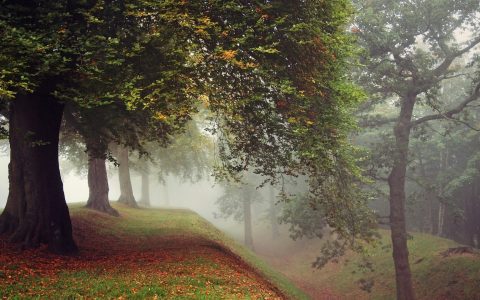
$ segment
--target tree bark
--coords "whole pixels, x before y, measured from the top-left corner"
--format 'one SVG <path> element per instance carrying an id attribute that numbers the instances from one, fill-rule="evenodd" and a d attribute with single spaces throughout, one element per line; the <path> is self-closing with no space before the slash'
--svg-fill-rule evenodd
<path id="1" fill-rule="evenodd" d="M 118 217 L 119 216 L 119 212 L 111 207 L 108 196 L 109 190 L 108 180 L 106 166 L 106 154 L 107 146 L 101 148 L 98 152 L 93 150 L 98 148 L 99 145 L 91 141 L 86 141 L 89 158 L 88 165 L 88 176 L 89 196 L 86 207 L 89 208 Z"/>
<path id="2" fill-rule="evenodd" d="M 77 251 L 77 247 L 73 239 L 71 222 L 65 198 L 59 169 L 58 150 L 59 134 L 63 111 L 63 105 L 50 95 L 51 90 L 44 90 L 35 94 L 19 95 L 9 105 L 10 151 L 9 178 L 9 194 L 5 209 L 0 217 L 0 232 L 11 234 L 11 241 L 19 243 L 25 248 L 35 247 L 42 243 L 48 244 L 49 250 L 59 254 L 69 254 Z"/>
<path id="3" fill-rule="evenodd" d="M 136 201 L 134 197 L 133 190 L 131 182 L 129 166 L 128 151 L 127 147 L 119 146 L 117 150 L 117 157 L 119 165 L 119 169 L 118 171 L 119 177 L 119 181 L 121 194 L 118 200 L 118 202 L 122 203 L 128 206 L 137 208 L 138 206 Z"/>
<path id="4" fill-rule="evenodd" d="M 152 206 L 151 205 L 150 200 L 150 196 L 149 177 L 149 173 L 147 169 L 141 171 L 141 198 L 140 202 L 143 206 L 148 207 Z"/>
<path id="5" fill-rule="evenodd" d="M 254 250 L 253 240 L 252 227 L 251 207 L 251 203 L 250 198 L 246 197 L 243 202 L 244 210 L 244 236 L 245 244 L 249 249 Z"/>
<path id="6" fill-rule="evenodd" d="M 408 254 L 405 209 L 405 179 L 407 166 L 412 113 L 416 99 L 415 96 L 402 98 L 400 115 L 394 129 L 395 140 L 394 157 L 393 167 L 389 176 L 388 180 L 390 191 L 390 220 L 394 265 L 395 265 L 397 298 L 399 300 L 410 300 L 415 298 L 414 296 Z"/>

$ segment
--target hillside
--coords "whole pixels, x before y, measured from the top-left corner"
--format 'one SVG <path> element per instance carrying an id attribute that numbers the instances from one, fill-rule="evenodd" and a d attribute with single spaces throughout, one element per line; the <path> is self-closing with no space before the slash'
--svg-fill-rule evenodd
<path id="1" fill-rule="evenodd" d="M 65 298 L 194 299 L 303 299 L 307 297 L 282 276 L 273 271 L 249 251 L 228 238 L 206 221 L 196 214 L 188 210 L 131 209 L 115 204 L 121 215 L 120 219 L 86 209 L 77 204 L 70 207 L 75 238 L 80 249 L 79 254 L 71 257 L 56 256 L 48 253 L 45 248 L 21 251 L 6 243 L 3 237 L 0 241 L 0 298 L 52 298 L 56 299 Z"/>
<path id="2" fill-rule="evenodd" d="M 257 249 L 262 257 L 270 263 L 272 267 L 280 271 L 304 290 L 314 299 L 395 299 L 395 281 L 389 232 L 385 230 L 379 230 L 382 237 L 377 246 L 369 246 L 364 255 L 349 253 L 337 263 L 330 263 L 322 269 L 312 269 L 311 264 L 318 255 L 322 242 L 318 240 L 305 240 L 295 243 L 290 242 L 284 237 L 275 241 L 258 238 Z M 410 258 L 416 295 L 420 299 L 480 299 L 480 255 L 478 251 L 459 253 L 448 253 L 448 249 L 462 247 L 453 241 L 424 234 L 414 233 L 409 241 Z"/>

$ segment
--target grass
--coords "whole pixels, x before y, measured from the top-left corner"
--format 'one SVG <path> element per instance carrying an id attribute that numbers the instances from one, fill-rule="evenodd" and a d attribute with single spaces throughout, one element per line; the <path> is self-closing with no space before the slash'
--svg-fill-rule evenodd
<path id="1" fill-rule="evenodd" d="M 330 263 L 322 269 L 318 270 L 312 269 L 310 264 L 319 253 L 321 241 L 311 241 L 305 246 L 293 250 L 287 255 L 295 259 L 286 260 L 283 265 L 272 263 L 288 277 L 300 284 L 318 289 L 327 289 L 336 295 L 341 295 L 341 299 L 395 299 L 395 279 L 390 238 L 390 231 L 380 230 L 381 238 L 378 244 L 368 246 L 364 255 L 349 253 L 337 263 Z M 461 246 L 453 241 L 421 233 L 414 233 L 408 242 L 411 266 L 416 296 L 420 299 L 480 299 L 480 254 L 455 254 L 445 257 L 441 253 L 450 248 Z"/>
<path id="2" fill-rule="evenodd" d="M 294 285 L 283 275 L 279 272 L 272 269 L 267 263 L 252 252 L 232 239 L 216 228 L 210 223 L 195 213 L 189 210 L 179 209 L 134 209 L 116 204 L 115 208 L 120 210 L 122 218 L 95 219 L 99 228 L 105 228 L 105 233 L 116 235 L 127 234 L 136 236 L 136 238 L 147 239 L 151 236 L 172 235 L 200 236 L 217 242 L 226 247 L 239 256 L 245 261 L 259 271 L 265 276 L 290 298 L 295 299 L 308 299 L 308 296 Z M 83 208 L 81 204 L 76 204 L 71 207 L 72 214 L 77 215 L 88 214 L 92 212 Z"/>
<path id="3" fill-rule="evenodd" d="M 426 234 L 414 233 L 408 244 L 415 291 L 417 296 L 421 299 L 480 299 L 480 255 L 452 255 L 444 258 L 441 253 L 449 248 L 460 246 L 453 241 L 436 237 Z M 367 248 L 367 252 L 365 256 L 350 254 L 338 269 L 334 276 L 330 276 L 326 281 L 333 286 L 341 293 L 349 293 L 354 297 L 362 295 L 371 299 L 394 299 L 395 284 L 394 280 L 395 276 L 389 231 L 381 231 L 381 239 L 379 245 Z M 373 284 L 370 293 L 358 291 L 361 286 Z M 352 290 L 357 290 L 351 293 Z"/>
<path id="4" fill-rule="evenodd" d="M 80 247 L 79 255 L 71 257 L 60 257 L 47 253 L 45 247 L 35 250 L 17 251 L 2 239 L 0 251 L 0 298 L 19 299 L 51 298 L 56 299 L 90 299 L 94 298 L 139 299 L 278 299 L 284 297 L 295 299 L 307 299 L 306 295 L 298 289 L 285 277 L 272 269 L 254 254 L 229 238 L 197 214 L 187 210 L 166 209 L 133 209 L 118 205 L 113 205 L 121 214 L 120 218 L 112 217 L 83 208 L 81 204 L 75 204 L 70 207 L 75 238 Z"/>

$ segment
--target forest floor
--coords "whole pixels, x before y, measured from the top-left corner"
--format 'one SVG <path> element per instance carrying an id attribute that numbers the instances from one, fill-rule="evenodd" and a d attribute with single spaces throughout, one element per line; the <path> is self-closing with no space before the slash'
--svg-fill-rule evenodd
<path id="1" fill-rule="evenodd" d="M 330 263 L 321 269 L 312 268 L 312 263 L 320 253 L 322 241 L 317 239 L 313 240 L 302 240 L 295 242 L 290 241 L 286 232 L 276 239 L 272 239 L 267 232 L 256 237 L 255 249 L 260 256 L 267 261 L 272 267 L 281 272 L 314 299 L 395 299 L 395 278 L 391 251 L 390 232 L 386 230 L 380 230 L 381 239 L 374 245 L 367 246 L 364 254 L 348 253 L 336 263 Z M 450 240 L 440 238 L 426 234 L 413 233 L 412 238 L 408 241 L 413 278 L 416 295 L 420 299 L 480 299 L 480 254 L 477 250 L 467 251 L 447 251 L 451 249 L 463 249 L 462 246 Z"/>
<path id="2" fill-rule="evenodd" d="M 45 247 L 31 250 L 18 250 L 5 241 L 5 237 L 0 237 L 0 298 L 39 298 L 64 299 L 69 298 L 168 299 L 306 299 L 305 295 L 281 275 L 272 270 L 248 250 L 237 244 L 196 214 L 186 210 L 131 209 L 115 204 L 121 215 L 119 219 L 74 205 L 71 209 L 74 237 L 80 249 L 78 254 L 73 256 L 58 256 L 48 253 Z"/>

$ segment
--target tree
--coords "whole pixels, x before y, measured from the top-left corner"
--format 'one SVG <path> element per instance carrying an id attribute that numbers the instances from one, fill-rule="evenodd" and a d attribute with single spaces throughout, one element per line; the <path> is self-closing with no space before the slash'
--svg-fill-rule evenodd
<path id="1" fill-rule="evenodd" d="M 138 207 L 133 192 L 130 175 L 129 160 L 129 152 L 128 148 L 118 145 L 114 151 L 119 163 L 118 173 L 120 186 L 120 191 L 121 193 L 118 202 L 133 207 Z"/>
<path id="2" fill-rule="evenodd" d="M 214 29 L 222 34 L 222 39 L 205 39 L 201 43 L 207 49 L 212 48 L 215 56 L 201 56 L 198 70 L 222 70 L 208 73 L 211 80 L 206 100 L 208 107 L 214 114 L 211 131 L 218 139 L 220 164 L 216 166 L 216 175 L 222 179 L 247 170 L 266 177 L 268 181 L 281 185 L 284 177 L 304 175 L 301 180 L 306 180 L 309 187 L 306 197 L 321 208 L 330 226 L 337 230 L 338 237 L 351 246 L 355 245 L 356 238 L 370 239 L 374 224 L 366 206 L 366 198 L 357 196 L 360 171 L 355 165 L 354 149 L 348 144 L 348 134 L 355 126 L 350 114 L 363 95 L 351 82 L 349 76 L 345 76 L 351 67 L 350 63 L 355 51 L 352 36 L 346 32 L 346 26 L 350 20 L 352 9 L 347 1 L 275 1 L 259 4 L 252 4 L 250 10 L 240 13 L 233 1 L 228 1 L 229 5 L 219 11 L 210 7 L 203 7 L 198 10 L 211 12 L 210 21 L 215 24 Z M 245 32 L 237 22 L 239 19 L 250 27 Z M 349 222 L 356 213 L 363 218 L 353 218 L 360 223 Z"/>
<path id="3" fill-rule="evenodd" d="M 156 175 L 159 182 L 165 184 L 167 176 L 171 175 L 179 178 L 184 181 L 196 182 L 205 177 L 212 170 L 213 151 L 214 153 L 212 139 L 202 132 L 200 128 L 203 118 L 202 113 L 198 114 L 182 128 L 182 131 L 168 137 L 171 143 L 165 145 L 156 141 L 150 141 L 143 146 L 147 155 L 140 155 L 131 164 L 133 169 L 141 174 L 142 194 L 142 199 L 149 199 L 149 175 Z M 141 201 L 142 205 L 149 206 L 149 201 Z"/>
<path id="4" fill-rule="evenodd" d="M 247 182 L 233 182 L 224 184 L 224 194 L 217 199 L 216 203 L 219 207 L 220 214 L 217 216 L 227 218 L 232 217 L 237 221 L 242 221 L 244 225 L 244 243 L 249 249 L 254 250 L 253 233 L 252 224 L 253 226 L 252 213 L 252 204 L 262 200 L 261 194 L 256 190 L 254 181 L 252 182 L 253 178 L 250 174 L 242 177 Z"/>
<path id="5" fill-rule="evenodd" d="M 140 171 L 139 170 L 141 177 L 141 197 L 139 202 L 142 206 L 149 207 L 151 206 L 150 191 L 150 178 L 149 180 L 151 166 L 150 168 L 148 162 L 144 161 L 143 160 L 143 164 L 139 167 Z"/>
<path id="6" fill-rule="evenodd" d="M 274 186 L 271 185 L 269 188 L 269 210 L 268 212 L 270 221 L 272 228 L 272 238 L 274 239 L 278 238 L 279 234 L 279 228 L 278 211 L 279 211 L 277 203 L 278 202 L 276 192 Z"/>
<path id="7" fill-rule="evenodd" d="M 65 110 L 64 114 L 65 124 L 62 135 L 62 143 L 67 145 L 61 147 L 67 151 L 72 144 L 74 150 L 79 139 L 84 143 L 85 151 L 87 155 L 86 161 L 82 159 L 75 161 L 77 168 L 85 168 L 85 163 L 88 165 L 87 174 L 89 194 L 86 207 L 115 216 L 119 216 L 118 212 L 112 208 L 109 202 L 109 189 L 106 164 L 108 154 L 108 145 L 113 136 L 110 131 L 118 120 L 118 117 L 122 115 L 117 110 L 117 119 L 106 113 L 112 108 L 107 106 L 96 107 L 88 110 L 83 109 L 69 105 Z M 80 156 L 76 153 L 69 153 L 76 158 Z M 98 126 L 99 123 L 103 125 Z"/>
<path id="8" fill-rule="evenodd" d="M 368 54 L 365 63 L 368 70 L 362 74 L 361 82 L 372 92 L 386 96 L 395 95 L 400 111 L 398 117 L 392 120 L 395 124 L 393 132 L 395 139 L 392 168 L 388 177 L 390 209 L 390 225 L 392 237 L 398 299 L 414 299 L 410 268 L 408 258 L 407 239 L 405 219 L 405 184 L 410 136 L 412 129 L 425 122 L 434 120 L 455 118 L 469 103 L 478 99 L 480 92 L 480 85 L 474 81 L 470 93 L 460 100 L 452 107 L 442 107 L 436 96 L 440 83 L 458 75 L 453 66 L 454 61 L 470 51 L 480 42 L 477 15 L 480 9 L 478 1 L 439 0 L 435 1 L 391 1 L 376 0 L 360 2 L 359 13 L 353 29 L 358 35 Z M 424 103 L 432 107 L 432 114 L 417 118 L 414 109 L 418 103 Z M 470 29 L 473 35 L 467 42 L 457 41 L 458 31 Z"/>
<path id="9" fill-rule="evenodd" d="M 70 253 L 77 249 L 72 237 L 70 219 L 64 197 L 58 164 L 58 139 L 64 104 L 69 101 L 85 107 L 95 107 L 119 101 L 132 110 L 146 101 L 151 104 L 141 106 L 153 112 L 162 106 L 164 112 L 181 108 L 182 112 L 171 116 L 170 121 L 187 119 L 192 102 L 185 90 L 188 78 L 178 75 L 185 72 L 187 55 L 180 51 L 172 52 L 169 47 L 177 47 L 183 40 L 181 34 L 171 35 L 172 31 L 180 27 L 172 26 L 172 20 L 161 16 L 161 11 L 154 16 L 147 13 L 157 11 L 158 6 L 140 2 L 126 6 L 122 1 L 108 1 L 105 5 L 96 1 L 63 1 L 54 3 L 47 1 L 1 1 L 0 30 L 4 37 L 0 51 L 2 74 L 0 82 L 0 93 L 3 100 L 9 101 L 9 110 L 11 161 L 9 169 L 10 191 L 6 207 L 0 218 L 0 232 L 10 232 L 13 240 L 29 247 L 45 242 L 53 252 Z M 140 58 L 163 59 L 163 64 L 139 64 Z M 167 43 L 167 47 L 161 48 L 156 45 L 169 39 L 179 43 Z M 170 30 L 162 31 L 162 35 L 155 31 L 160 25 Z M 179 106 L 165 105 L 165 101 Z M 141 77 L 144 72 L 149 75 Z"/>
<path id="10" fill-rule="evenodd" d="M 351 37 L 344 30 L 352 12 L 347 1 L 289 1 L 279 0 L 262 3 L 255 1 L 138 1 L 127 3 L 120 1 L 17 1 L 3 0 L 0 15 L 0 30 L 2 34 L 0 92 L 3 99 L 10 99 L 11 112 L 10 121 L 19 126 L 10 126 L 11 143 L 17 154 L 12 154 L 12 195 L 1 218 L 2 228 L 10 230 L 28 245 L 46 241 L 56 252 L 68 252 L 74 249 L 68 210 L 62 195 L 57 153 L 59 126 L 64 104 L 72 102 L 88 109 L 120 101 L 129 111 L 148 110 L 150 116 L 166 126 L 180 127 L 196 108 L 193 102 L 202 97 L 216 118 L 214 131 L 221 132 L 220 154 L 227 172 L 240 172 L 250 165 L 276 182 L 284 174 L 306 174 L 310 177 L 311 197 L 322 199 L 329 222 L 346 236 L 360 236 L 351 224 L 338 219 L 332 202 L 341 202 L 347 210 L 354 212 L 357 206 L 362 205 L 349 191 L 358 175 L 347 139 L 353 122 L 349 114 L 361 95 L 344 75 L 353 50 Z M 33 165 L 49 164 L 52 176 L 42 176 L 39 171 L 29 178 L 27 184 L 14 178 L 31 173 L 30 168 L 25 168 L 23 161 Z M 34 144 L 42 146 L 25 150 L 31 144 L 17 141 L 27 132 L 35 132 Z M 26 201 L 14 195 L 27 193 Z M 52 114 L 58 122 L 49 126 Z M 19 149 L 29 155 L 19 155 Z"/>

